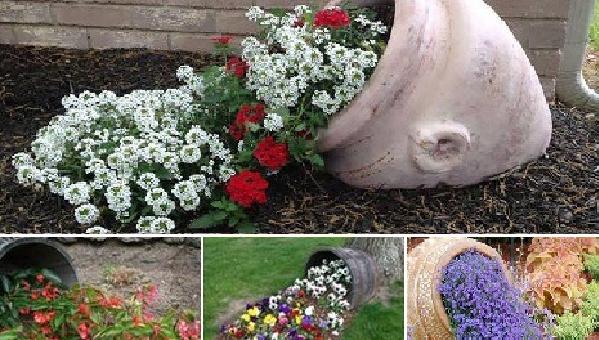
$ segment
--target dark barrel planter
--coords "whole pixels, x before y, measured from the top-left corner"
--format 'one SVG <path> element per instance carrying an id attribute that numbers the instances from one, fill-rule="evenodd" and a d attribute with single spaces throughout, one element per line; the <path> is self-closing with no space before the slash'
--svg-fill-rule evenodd
<path id="1" fill-rule="evenodd" d="M 42 238 L 0 238 L 0 273 L 7 273 L 30 268 L 48 269 L 54 272 L 62 281 L 65 286 L 70 287 L 78 281 L 76 272 L 74 268 L 70 257 L 58 242 Z"/>
<path id="2" fill-rule="evenodd" d="M 352 276 L 352 283 L 351 288 L 348 293 L 348 300 L 353 308 L 359 307 L 372 299 L 380 283 L 378 268 L 372 257 L 368 254 L 362 251 L 350 248 L 325 248 L 315 251 L 309 258 L 305 266 L 305 274 L 307 275 L 308 269 L 315 266 L 321 265 L 323 260 L 343 260 L 349 268 Z"/>

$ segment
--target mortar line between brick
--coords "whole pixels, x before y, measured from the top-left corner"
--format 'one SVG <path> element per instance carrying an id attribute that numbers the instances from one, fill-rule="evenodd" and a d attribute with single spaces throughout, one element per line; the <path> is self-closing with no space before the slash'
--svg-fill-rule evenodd
<path id="1" fill-rule="evenodd" d="M 166 30 L 155 30 L 143 28 L 120 27 L 116 26 L 86 26 L 67 24 L 54 25 L 50 23 L 32 23 L 10 22 L 1 22 L 0 26 L 24 26 L 47 27 L 52 27 L 59 28 L 63 27 L 70 28 L 93 29 L 99 29 L 117 31 L 151 32 L 158 33 L 174 33 L 193 34 L 210 36 L 210 35 L 226 33 L 228 35 L 236 37 L 245 37 L 253 32 L 241 33 L 222 32 L 212 31 L 188 31 Z"/>

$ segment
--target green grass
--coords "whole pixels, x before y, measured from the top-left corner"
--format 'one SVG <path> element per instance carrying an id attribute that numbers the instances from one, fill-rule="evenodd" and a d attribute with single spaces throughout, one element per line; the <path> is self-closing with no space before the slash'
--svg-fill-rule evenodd
<path id="1" fill-rule="evenodd" d="M 302 277 L 305 262 L 314 249 L 324 246 L 342 246 L 345 242 L 345 238 L 205 238 L 204 243 L 204 339 L 213 339 L 218 333 L 217 319 L 234 300 L 252 301 L 275 292 L 288 286 L 296 277 Z M 402 339 L 403 329 L 403 288 L 401 284 L 394 284 L 390 293 L 396 297 L 392 298 L 387 306 L 378 302 L 374 302 L 361 308 L 343 335 L 343 339 Z"/>
<path id="2" fill-rule="evenodd" d="M 377 339 L 403 339 L 404 322 L 403 315 L 404 308 L 403 305 L 403 284 L 397 283 L 391 287 L 391 293 L 395 296 L 389 302 L 387 306 L 377 302 L 364 306 L 359 310 L 357 315 L 343 334 L 343 340 L 350 340 Z"/>
<path id="3" fill-rule="evenodd" d="M 325 246 L 341 246 L 345 243 L 345 238 L 205 238 L 204 246 L 204 339 L 213 339 L 218 333 L 217 317 L 226 310 L 232 300 L 246 299 L 250 302 L 255 299 L 271 294 L 288 286 L 298 277 L 302 277 L 305 262 L 310 254 L 317 248 Z"/>
<path id="4" fill-rule="evenodd" d="M 590 33 L 590 44 L 591 48 L 595 50 L 599 50 L 599 1 L 597 1 L 595 7 L 595 11 L 593 20 L 591 24 Z"/>

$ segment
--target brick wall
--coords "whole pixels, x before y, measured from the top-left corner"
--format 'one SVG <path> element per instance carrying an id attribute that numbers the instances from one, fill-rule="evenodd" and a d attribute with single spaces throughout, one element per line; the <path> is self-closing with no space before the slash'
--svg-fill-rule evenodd
<path id="1" fill-rule="evenodd" d="M 214 33 L 228 33 L 240 37 L 255 29 L 244 17 L 245 10 L 251 5 L 255 4 L 267 7 L 292 7 L 296 4 L 307 2 L 303 0 L 39 0 L 35 1 L 15 0 L 0 0 L 0 44 L 17 44 L 79 48 L 139 48 L 192 50 L 209 51 L 212 46 L 209 39 Z M 560 50 L 564 43 L 566 25 L 570 0 L 486 0 L 505 19 L 527 52 L 540 77 L 548 98 L 552 98 L 555 91 L 555 80 L 558 70 Z"/>

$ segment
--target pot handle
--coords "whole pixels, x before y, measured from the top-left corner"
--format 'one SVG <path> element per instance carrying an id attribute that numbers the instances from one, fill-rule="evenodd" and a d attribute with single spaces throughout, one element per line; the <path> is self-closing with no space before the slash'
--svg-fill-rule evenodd
<path id="1" fill-rule="evenodd" d="M 470 134 L 467 128 L 459 123 L 451 122 L 445 122 L 436 124 L 428 124 L 420 127 L 415 133 L 410 136 L 410 149 L 411 157 L 418 169 L 425 173 L 429 173 L 436 174 L 451 171 L 461 163 L 464 156 L 470 148 Z"/>

